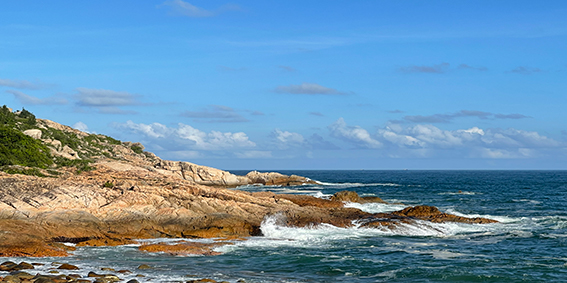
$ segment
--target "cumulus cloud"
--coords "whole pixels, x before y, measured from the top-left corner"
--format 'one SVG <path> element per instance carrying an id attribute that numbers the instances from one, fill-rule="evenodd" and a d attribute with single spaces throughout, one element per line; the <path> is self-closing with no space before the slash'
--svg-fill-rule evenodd
<path id="1" fill-rule="evenodd" d="M 277 147 L 281 149 L 286 149 L 292 147 L 304 147 L 308 145 L 304 137 L 300 134 L 287 131 L 283 131 L 279 129 L 275 129 L 269 136 L 274 140 Z"/>
<path id="2" fill-rule="evenodd" d="M 256 146 L 255 142 L 250 141 L 247 135 L 241 131 L 236 133 L 215 131 L 205 132 L 182 123 L 179 123 L 176 128 L 171 128 L 159 123 L 146 124 L 127 121 L 126 123 L 118 124 L 114 124 L 114 127 L 123 130 L 127 130 L 133 133 L 142 135 L 147 138 L 153 143 L 163 148 L 175 149 L 176 148 L 182 148 L 185 150 L 202 150 L 207 151 L 224 150 L 242 148 L 252 148 Z"/>
<path id="3" fill-rule="evenodd" d="M 51 85 L 39 82 L 32 82 L 24 80 L 19 80 L 1 79 L 0 77 L 0 86 L 2 86 L 20 89 L 27 89 L 34 90 L 47 88 L 51 86 Z"/>
<path id="4" fill-rule="evenodd" d="M 414 65 L 403 67 L 402 66 L 399 70 L 406 73 L 444 73 L 449 69 L 450 65 L 449 63 L 443 62 L 443 63 L 430 66 L 426 66 L 424 65 L 420 66 Z"/>
<path id="5" fill-rule="evenodd" d="M 232 108 L 227 106 L 217 105 L 210 105 L 208 108 L 200 111 L 186 111 L 180 114 L 181 116 L 190 118 L 194 118 L 195 123 L 196 122 L 221 123 L 246 122 L 250 121 L 238 113 Z M 263 113 L 259 112 L 252 112 L 252 115 L 263 115 Z"/>
<path id="6" fill-rule="evenodd" d="M 75 129 L 80 130 L 78 131 L 88 132 L 88 126 L 84 123 L 80 121 L 71 126 Z"/>
<path id="7" fill-rule="evenodd" d="M 517 158 L 533 156 L 540 149 L 561 148 L 567 145 L 542 135 L 538 133 L 510 128 L 511 129 L 487 129 L 485 130 L 475 127 L 468 129 L 450 130 L 443 130 L 431 125 L 416 125 L 407 128 L 395 127 L 387 127 L 377 131 L 377 138 L 386 144 L 387 147 L 394 148 L 419 149 L 450 149 L 459 151 L 464 156 L 488 158 Z"/>
<path id="8" fill-rule="evenodd" d="M 527 75 L 531 75 L 531 74 L 543 72 L 541 69 L 537 68 L 522 66 L 520 66 L 508 72 L 511 73 Z"/>
<path id="9" fill-rule="evenodd" d="M 454 119 L 464 117 L 475 117 L 481 119 L 517 119 L 532 118 L 525 115 L 515 113 L 513 114 L 503 114 L 472 110 L 462 110 L 457 112 L 446 114 L 436 114 L 424 116 L 420 115 L 411 115 L 403 117 L 406 121 L 418 123 L 451 123 Z"/>
<path id="10" fill-rule="evenodd" d="M 342 117 L 337 120 L 337 121 L 330 125 L 328 127 L 331 136 L 351 143 L 357 147 L 364 148 L 378 148 L 382 146 L 382 143 L 375 139 L 371 137 L 368 131 L 358 126 L 348 126 Z"/>
<path id="11" fill-rule="evenodd" d="M 77 93 L 75 96 L 77 100 L 77 106 L 96 108 L 100 113 L 109 114 L 131 114 L 136 112 L 123 110 L 117 107 L 124 106 L 142 105 L 138 100 L 139 96 L 126 92 L 101 89 L 77 88 Z"/>
<path id="12" fill-rule="evenodd" d="M 60 97 L 54 96 L 49 97 L 45 98 L 40 98 L 29 95 L 19 91 L 13 90 L 7 90 L 6 93 L 10 93 L 10 94 L 14 95 L 15 98 L 23 104 L 34 105 L 61 105 L 66 104 L 69 102 L 65 99 Z"/>
<path id="13" fill-rule="evenodd" d="M 278 86 L 274 91 L 277 93 L 298 94 L 319 95 L 346 95 L 349 93 L 345 92 L 339 91 L 335 89 L 322 86 L 318 84 L 312 83 L 303 83 L 299 85 Z"/>
<path id="14" fill-rule="evenodd" d="M 236 5 L 225 5 L 216 10 L 207 10 L 193 5 L 187 2 L 180 0 L 173 0 L 169 1 L 165 1 L 161 6 L 165 6 L 169 8 L 172 15 L 176 15 L 197 18 L 212 17 L 226 11 L 231 11 L 240 10 L 240 7 Z"/>

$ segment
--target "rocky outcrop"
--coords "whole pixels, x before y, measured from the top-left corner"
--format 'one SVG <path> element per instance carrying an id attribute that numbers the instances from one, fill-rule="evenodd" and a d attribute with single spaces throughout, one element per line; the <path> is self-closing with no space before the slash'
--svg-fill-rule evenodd
<path id="1" fill-rule="evenodd" d="M 378 197 L 372 196 L 360 197 L 356 192 L 350 191 L 342 191 L 334 194 L 331 198 L 331 200 L 336 201 L 344 202 L 365 203 L 387 203 Z"/>
<path id="2" fill-rule="evenodd" d="M 252 184 L 271 185 L 293 186 L 314 183 L 316 182 L 307 178 L 295 175 L 288 176 L 278 173 L 270 172 L 264 173 L 256 171 L 252 171 L 245 176 L 238 176 L 226 171 L 187 162 L 180 162 L 163 160 L 159 160 L 153 167 L 161 173 L 187 180 L 203 185 L 233 187 Z"/>
<path id="3" fill-rule="evenodd" d="M 279 195 L 269 192 L 250 193 L 226 188 L 243 185 L 258 184 L 272 186 L 292 186 L 316 182 L 304 177 L 253 171 L 244 176 L 238 176 L 225 171 L 191 163 L 161 160 L 138 143 L 121 142 L 102 135 L 91 135 L 51 121 L 38 119 L 38 130 L 26 133 L 42 141 L 57 155 L 65 158 L 66 162 L 75 166 L 88 157 L 93 167 L 83 170 L 68 166 L 54 167 L 42 171 L 56 171 L 48 178 L 0 172 L 0 256 L 63 256 L 75 248 L 61 243 L 70 242 L 80 246 L 120 245 L 133 243 L 135 239 L 166 237 L 173 238 L 235 238 L 261 235 L 260 224 L 268 217 L 276 218 L 281 225 L 302 227 L 325 223 L 344 228 L 363 222 L 363 227 L 384 227 L 395 229 L 396 223 L 410 223 L 417 220 L 440 222 L 490 223 L 495 221 L 482 218 L 466 218 L 443 213 L 434 207 L 418 206 L 391 213 L 372 214 L 353 208 L 344 208 L 344 202 L 384 202 L 378 197 L 361 197 L 354 192 L 339 192 L 328 200 L 304 195 Z M 212 255 L 210 247 L 197 247 L 184 243 L 172 245 L 159 244 L 142 246 L 141 250 L 170 252 L 179 254 L 193 252 Z"/>

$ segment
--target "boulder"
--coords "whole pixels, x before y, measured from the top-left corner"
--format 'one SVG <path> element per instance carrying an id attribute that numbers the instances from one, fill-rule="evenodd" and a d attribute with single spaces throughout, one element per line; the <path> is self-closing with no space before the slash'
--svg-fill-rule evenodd
<path id="1" fill-rule="evenodd" d="M 42 133 L 42 131 L 38 129 L 31 129 L 23 131 L 24 134 L 29 136 L 35 139 L 41 139 Z"/>

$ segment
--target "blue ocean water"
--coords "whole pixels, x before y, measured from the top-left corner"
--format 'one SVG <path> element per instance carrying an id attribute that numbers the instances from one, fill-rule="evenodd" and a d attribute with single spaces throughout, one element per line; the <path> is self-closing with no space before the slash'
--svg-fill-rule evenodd
<path id="1" fill-rule="evenodd" d="M 74 256 L 64 259 L 39 259 L 34 262 L 64 261 L 83 267 L 84 272 L 102 267 L 134 270 L 139 264 L 148 264 L 156 268 L 137 272 L 147 276 L 136 280 L 154 282 L 182 282 L 194 278 L 212 278 L 219 281 L 236 282 L 242 278 L 247 282 L 541 282 L 567 282 L 567 171 L 362 171 L 278 171 L 285 174 L 295 174 L 308 177 L 322 183 L 295 187 L 246 186 L 237 189 L 252 191 L 272 191 L 280 193 L 306 194 L 324 198 L 343 190 L 355 191 L 361 195 L 377 196 L 389 202 L 403 204 L 347 204 L 371 212 L 383 212 L 399 210 L 407 206 L 422 205 L 435 205 L 442 211 L 463 216 L 474 217 L 482 216 L 500 221 L 494 224 L 468 224 L 419 222 L 394 229 L 339 228 L 328 225 L 309 228 L 278 227 L 274 218 L 266 218 L 262 226 L 263 237 L 256 237 L 216 249 L 223 254 L 216 256 L 175 257 L 163 254 L 149 254 L 138 251 L 135 245 L 116 247 L 99 247 L 79 248 Z M 243 171 L 233 171 L 238 174 L 248 173 Z"/>

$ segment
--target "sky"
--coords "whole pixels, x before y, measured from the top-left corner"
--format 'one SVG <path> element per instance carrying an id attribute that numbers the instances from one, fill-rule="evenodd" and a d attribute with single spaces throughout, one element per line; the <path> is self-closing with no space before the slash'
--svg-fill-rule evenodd
<path id="1" fill-rule="evenodd" d="M 567 1 L 260 1 L 236 0 L 231 2 L 211 0 L 36 1 L 20 0 L 0 3 L 0 103 L 15 109 L 25 108 L 37 116 L 93 133 L 108 135 L 121 140 L 141 142 L 150 151 L 165 159 L 186 161 L 228 170 L 345 169 L 567 169 Z"/>

